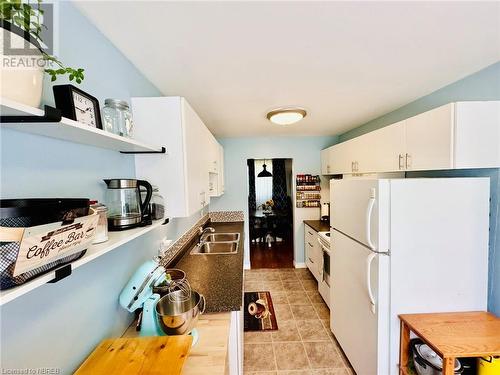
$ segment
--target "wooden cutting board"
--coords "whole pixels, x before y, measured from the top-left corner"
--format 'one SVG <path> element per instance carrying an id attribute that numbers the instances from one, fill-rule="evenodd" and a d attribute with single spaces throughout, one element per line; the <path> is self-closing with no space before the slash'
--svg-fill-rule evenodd
<path id="1" fill-rule="evenodd" d="M 182 369 L 191 347 L 192 341 L 192 336 L 185 335 L 181 336 L 144 337 L 140 338 L 124 338 L 106 339 L 101 342 L 75 373 L 79 375 L 90 374 L 94 375 L 131 374 L 139 374 L 143 375 L 148 374 L 177 375 L 181 374 Z"/>

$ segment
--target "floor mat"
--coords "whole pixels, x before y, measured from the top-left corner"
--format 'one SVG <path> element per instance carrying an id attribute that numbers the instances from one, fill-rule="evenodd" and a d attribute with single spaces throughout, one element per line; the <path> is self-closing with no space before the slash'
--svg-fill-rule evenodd
<path id="1" fill-rule="evenodd" d="M 277 330 L 278 328 L 272 300 L 270 292 L 264 291 L 260 292 L 244 292 L 244 331 L 260 331 Z"/>

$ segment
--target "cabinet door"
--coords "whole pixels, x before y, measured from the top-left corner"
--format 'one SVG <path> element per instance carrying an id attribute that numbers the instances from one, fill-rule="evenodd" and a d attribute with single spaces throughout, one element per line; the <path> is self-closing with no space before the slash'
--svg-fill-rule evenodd
<path id="1" fill-rule="evenodd" d="M 453 103 L 446 105 L 410 118 L 406 120 L 406 170 L 426 170 L 449 169 L 453 169 L 454 107 Z"/>
<path id="2" fill-rule="evenodd" d="M 219 158 L 219 166 L 219 171 L 218 175 L 219 181 L 218 185 L 219 189 L 219 195 L 220 195 L 224 194 L 225 190 L 224 168 L 224 149 L 222 145 L 218 144 Z"/>
<path id="3" fill-rule="evenodd" d="M 405 169 L 405 120 L 360 136 L 355 152 L 355 157 L 357 164 L 356 172 L 361 173 L 393 172 Z"/>
<path id="4" fill-rule="evenodd" d="M 329 155 L 330 174 L 338 174 L 351 173 L 351 162 L 353 159 L 353 152 L 351 149 L 354 140 L 350 140 L 345 142 L 332 146 Z"/>
<path id="5" fill-rule="evenodd" d="M 454 168 L 500 168 L 500 101 L 484 101 L 482 102 L 459 102 L 455 104 L 455 135 Z"/>
<path id="6" fill-rule="evenodd" d="M 196 113 L 184 99 L 183 102 L 183 125 L 184 129 L 185 161 L 188 212 L 186 216 L 190 216 L 208 204 L 208 191 L 209 175 L 207 169 L 206 158 L 209 151 L 209 145 L 207 135 L 208 130 Z"/>
<path id="7" fill-rule="evenodd" d="M 304 235 L 305 241 L 304 245 L 305 251 L 305 261 L 306 265 L 316 279 L 318 280 L 319 276 L 319 263 L 320 265 L 318 254 L 318 248 L 319 244 L 317 242 L 318 237 L 317 232 L 307 225 L 305 225 L 305 231 Z"/>
<path id="8" fill-rule="evenodd" d="M 219 145 L 217 141 L 206 127 L 208 146 L 207 158 L 206 159 L 208 163 L 208 173 L 219 173 Z"/>
<path id="9" fill-rule="evenodd" d="M 328 148 L 321 151 L 321 171 L 322 175 L 330 175 L 331 173 L 330 159 L 330 155 L 334 146 Z"/>

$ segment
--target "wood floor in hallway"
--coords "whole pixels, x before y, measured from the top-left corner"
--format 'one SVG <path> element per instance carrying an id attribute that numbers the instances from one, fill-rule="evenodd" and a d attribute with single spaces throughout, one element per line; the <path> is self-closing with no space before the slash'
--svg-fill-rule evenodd
<path id="1" fill-rule="evenodd" d="M 279 329 L 275 331 L 245 332 L 244 337 L 244 375 L 354 375 L 353 371 L 329 328 L 329 309 L 318 292 L 317 282 L 308 269 L 254 269 L 245 271 L 244 286 L 244 291 L 270 291 Z"/>
<path id="2" fill-rule="evenodd" d="M 273 242 L 270 247 L 265 243 L 250 243 L 250 260 L 252 269 L 265 269 L 292 268 L 294 267 L 293 262 L 294 258 L 293 251 L 293 242 L 291 239 L 280 242 Z"/>

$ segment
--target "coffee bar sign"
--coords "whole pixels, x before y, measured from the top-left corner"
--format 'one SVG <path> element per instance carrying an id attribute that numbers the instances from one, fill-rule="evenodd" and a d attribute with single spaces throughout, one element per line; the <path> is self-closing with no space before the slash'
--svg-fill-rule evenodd
<path id="1" fill-rule="evenodd" d="M 94 213 L 93 214 L 75 219 L 73 223 L 66 225 L 61 225 L 61 222 L 26 228 L 24 230 L 13 274 L 13 276 L 17 276 L 25 272 L 32 270 L 63 257 L 68 256 L 84 249 L 86 245 L 90 244 L 95 235 L 98 219 L 98 215 Z"/>

